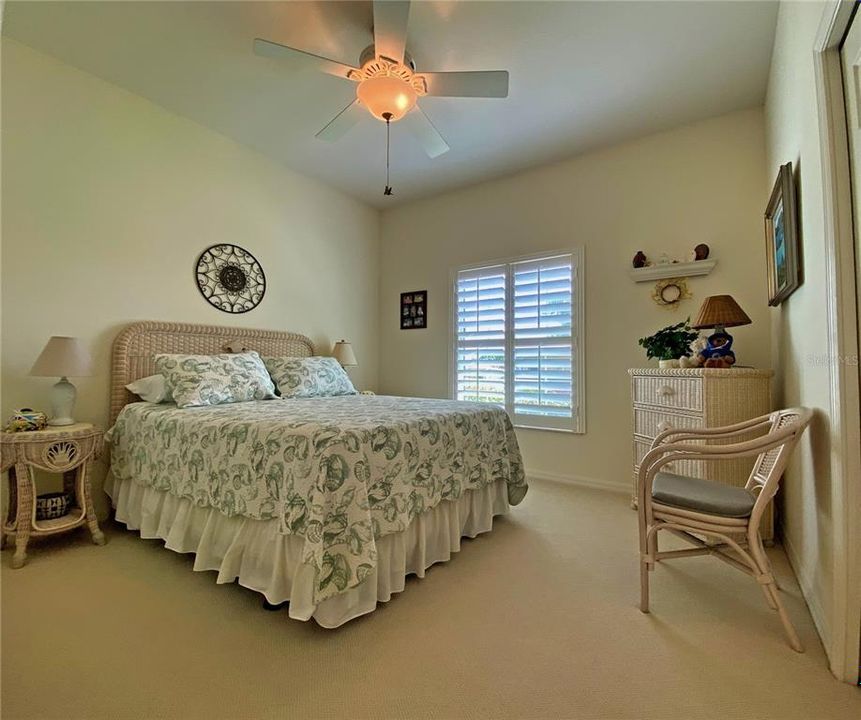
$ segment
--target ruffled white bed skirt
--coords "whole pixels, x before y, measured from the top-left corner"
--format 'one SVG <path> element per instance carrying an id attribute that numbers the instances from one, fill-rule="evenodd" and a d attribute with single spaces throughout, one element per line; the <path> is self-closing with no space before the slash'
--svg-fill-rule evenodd
<path id="1" fill-rule="evenodd" d="M 507 513 L 509 509 L 506 482 L 500 481 L 479 490 L 467 491 L 458 501 L 444 501 L 435 508 L 416 518 L 405 531 L 377 539 L 378 565 L 361 585 L 318 604 L 313 603 L 314 569 L 301 561 L 303 540 L 300 536 L 279 534 L 279 520 L 262 521 L 241 517 L 228 517 L 215 510 L 196 506 L 191 501 L 134 482 L 114 480 L 110 493 L 118 520 L 133 530 L 139 530 L 142 538 L 164 540 L 167 548 L 178 553 L 195 553 L 194 571 L 215 570 L 218 584 L 238 581 L 242 586 L 261 592 L 272 605 L 289 601 L 289 617 L 300 620 L 313 619 L 324 628 L 333 628 L 374 610 L 378 601 L 385 602 L 404 589 L 406 575 L 413 574 L 423 578 L 426 569 L 435 563 L 448 561 L 452 553 L 459 551 L 461 537 L 472 537 L 491 530 L 494 516 Z"/>

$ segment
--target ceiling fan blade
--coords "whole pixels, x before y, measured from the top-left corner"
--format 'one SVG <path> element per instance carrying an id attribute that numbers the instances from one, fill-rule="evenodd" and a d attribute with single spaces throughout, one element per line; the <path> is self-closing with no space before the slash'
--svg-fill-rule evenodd
<path id="1" fill-rule="evenodd" d="M 450 147 L 429 118 L 419 107 L 416 107 L 402 119 L 420 144 L 429 158 L 435 158 L 448 151 Z"/>
<path id="2" fill-rule="evenodd" d="M 354 100 L 334 117 L 327 125 L 314 135 L 319 139 L 331 142 L 337 141 L 363 117 L 364 112 L 363 108 L 359 105 L 358 101 Z"/>
<path id="3" fill-rule="evenodd" d="M 374 0 L 373 5 L 374 36 L 375 52 L 377 56 L 384 56 L 398 63 L 403 62 L 405 49 L 410 2 L 399 0 Z"/>
<path id="4" fill-rule="evenodd" d="M 504 98 L 508 96 L 509 75 L 508 71 L 467 71 L 465 72 L 422 72 L 421 76 L 425 78 L 428 90 L 427 94 L 431 96 L 458 97 L 475 97 Z"/>
<path id="5" fill-rule="evenodd" d="M 302 67 L 315 68 L 325 73 L 346 79 L 350 71 L 355 69 L 348 65 L 304 51 L 258 38 L 254 42 L 254 53 L 260 56 L 286 60 L 298 61 Z"/>

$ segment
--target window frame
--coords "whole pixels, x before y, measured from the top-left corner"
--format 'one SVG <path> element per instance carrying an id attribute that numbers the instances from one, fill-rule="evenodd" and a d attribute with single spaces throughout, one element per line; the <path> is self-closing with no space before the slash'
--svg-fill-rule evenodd
<path id="1" fill-rule="evenodd" d="M 449 352 L 448 356 L 449 386 L 449 397 L 457 400 L 458 326 L 457 318 L 458 306 L 458 277 L 460 273 L 505 266 L 506 282 L 506 319 L 505 332 L 506 380 L 506 404 L 505 409 L 516 428 L 577 434 L 586 434 L 585 389 L 585 296 L 584 249 L 581 245 L 575 247 L 504 258 L 500 258 L 458 266 L 451 269 L 449 281 Z M 517 263 L 546 260 L 570 254 L 572 267 L 571 330 L 572 364 L 572 393 L 573 405 L 571 418 L 555 418 L 551 416 L 515 414 L 513 410 L 514 300 L 514 275 L 510 268 Z"/>

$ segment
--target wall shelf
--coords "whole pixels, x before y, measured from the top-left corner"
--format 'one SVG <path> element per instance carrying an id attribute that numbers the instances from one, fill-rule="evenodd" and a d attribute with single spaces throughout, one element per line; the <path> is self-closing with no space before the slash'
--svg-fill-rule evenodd
<path id="1" fill-rule="evenodd" d="M 708 275 L 716 265 L 716 260 L 707 259 L 683 263 L 656 264 L 651 266 L 629 270 L 630 278 L 636 282 L 648 282 L 668 278 L 701 276 Z"/>

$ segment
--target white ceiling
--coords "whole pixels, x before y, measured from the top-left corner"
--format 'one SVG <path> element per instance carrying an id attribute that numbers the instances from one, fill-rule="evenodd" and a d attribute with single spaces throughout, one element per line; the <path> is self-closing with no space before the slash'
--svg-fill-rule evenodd
<path id="1" fill-rule="evenodd" d="M 369 116 L 334 145 L 314 139 L 314 134 L 354 97 L 353 83 L 252 54 L 252 40 L 261 37 L 353 64 L 372 39 L 371 2 L 6 2 L 3 33 L 148 99 L 378 207 L 441 192 L 695 120 L 763 103 L 777 14 L 775 2 L 424 2 L 412 3 L 407 46 L 420 71 L 509 69 L 511 95 L 506 99 L 422 98 L 419 103 L 452 147 L 448 154 L 428 160 L 405 128 L 392 125 L 392 197 L 383 197 L 385 126 Z"/>

